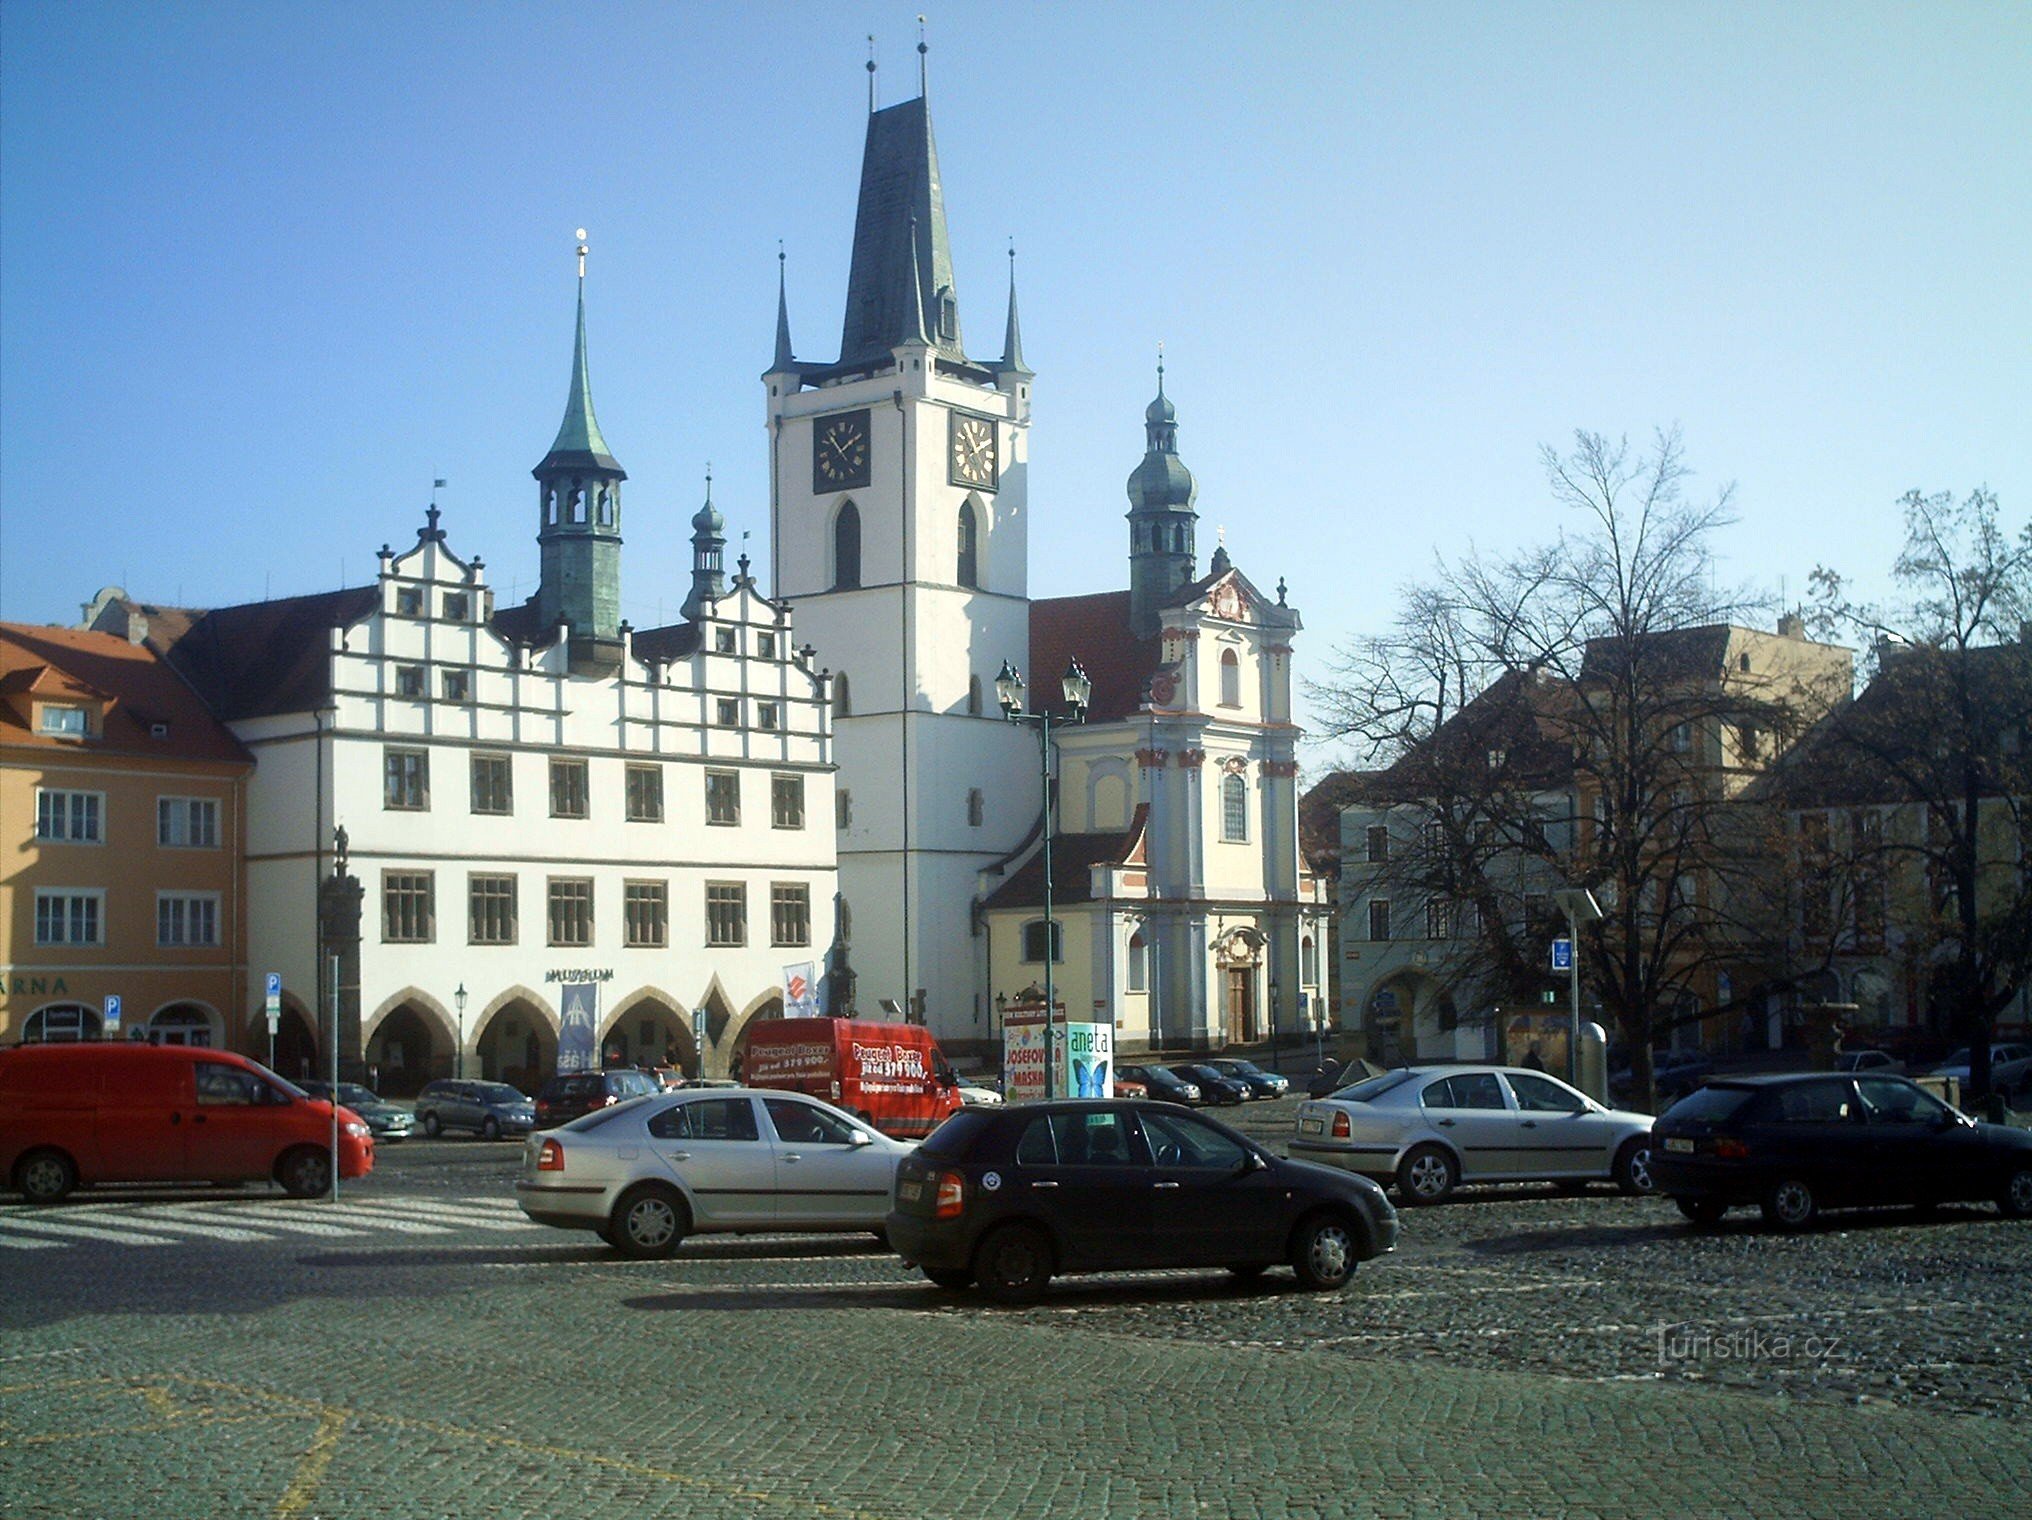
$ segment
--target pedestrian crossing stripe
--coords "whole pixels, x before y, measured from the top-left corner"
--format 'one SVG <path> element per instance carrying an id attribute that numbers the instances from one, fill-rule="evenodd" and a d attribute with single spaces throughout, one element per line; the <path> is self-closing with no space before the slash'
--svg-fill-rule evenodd
<path id="1" fill-rule="evenodd" d="M 519 1232 L 536 1230 L 511 1199 L 475 1197 L 462 1199 L 380 1198 L 334 1204 L 318 1200 L 103 1202 L 46 1209 L 0 1206 L 0 1250 L 35 1250 L 94 1241 L 141 1246 L 188 1244 L 201 1240 L 241 1243 L 270 1242 L 291 1237 L 355 1240 L 381 1233 L 442 1237 L 463 1229 Z"/>

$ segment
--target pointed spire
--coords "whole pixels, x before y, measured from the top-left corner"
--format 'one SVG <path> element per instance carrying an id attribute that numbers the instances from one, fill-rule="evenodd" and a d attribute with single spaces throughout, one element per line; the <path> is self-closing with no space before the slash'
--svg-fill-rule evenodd
<path id="1" fill-rule="evenodd" d="M 1010 275 L 1004 354 L 998 368 L 1000 373 L 1028 376 L 1033 373 L 1025 366 L 1021 349 L 1015 276 L 1016 252 L 1012 242 L 1008 251 Z"/>
<path id="2" fill-rule="evenodd" d="M 592 401 L 587 350 L 585 303 L 585 261 L 588 250 L 585 229 L 577 230 L 577 254 L 579 265 L 575 345 L 569 393 L 562 423 L 550 451 L 551 460 L 563 456 L 576 456 L 608 468 L 618 468 L 599 430 Z"/>
<path id="3" fill-rule="evenodd" d="M 887 363 L 898 344 L 916 341 L 918 332 L 929 332 L 939 352 L 955 359 L 965 359 L 938 160 L 927 103 L 921 97 L 875 111 L 868 119 L 838 367 L 844 369 Z"/>
<path id="4" fill-rule="evenodd" d="M 779 301 L 774 356 L 770 373 L 787 373 L 796 370 L 796 365 L 791 344 L 787 306 L 787 256 L 779 239 Z"/>

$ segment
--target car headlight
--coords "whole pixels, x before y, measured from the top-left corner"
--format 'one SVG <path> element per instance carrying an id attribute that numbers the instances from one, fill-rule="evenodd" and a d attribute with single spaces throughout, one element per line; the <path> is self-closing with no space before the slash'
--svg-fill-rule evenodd
<path id="1" fill-rule="evenodd" d="M 342 1126 L 344 1133 L 356 1137 L 367 1137 L 370 1133 L 368 1126 L 360 1121 L 349 1121 Z"/>

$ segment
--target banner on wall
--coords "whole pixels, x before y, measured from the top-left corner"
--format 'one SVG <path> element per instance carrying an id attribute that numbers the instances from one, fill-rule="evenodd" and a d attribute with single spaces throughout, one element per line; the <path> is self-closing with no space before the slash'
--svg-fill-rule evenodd
<path id="1" fill-rule="evenodd" d="M 819 1012 L 814 963 L 808 961 L 785 966 L 783 970 L 783 998 L 786 1017 L 816 1017 Z"/>
<path id="2" fill-rule="evenodd" d="M 597 983 L 570 983 L 562 987 L 560 1004 L 561 1024 L 558 1047 L 557 1072 L 564 1073 L 592 1070 L 596 1068 L 599 988 Z"/>

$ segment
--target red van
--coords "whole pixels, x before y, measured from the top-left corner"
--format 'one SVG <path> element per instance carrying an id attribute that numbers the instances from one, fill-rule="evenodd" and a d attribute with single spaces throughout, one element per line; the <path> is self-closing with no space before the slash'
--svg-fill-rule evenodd
<path id="1" fill-rule="evenodd" d="M 803 1092 L 856 1114 L 886 1134 L 900 1138 L 922 1138 L 962 1105 L 956 1076 L 927 1029 L 922 1026 L 819 1017 L 766 1020 L 751 1027 L 741 1077 L 750 1086 Z"/>
<path id="2" fill-rule="evenodd" d="M 0 1051 L 0 1176 L 33 1203 L 55 1203 L 80 1185 L 110 1182 L 236 1182 L 273 1179 L 294 1197 L 318 1196 L 329 1190 L 333 1105 L 307 1095 L 262 1066 L 237 1054 L 194 1047 L 105 1042 L 28 1045 Z M 361 1177 L 373 1169 L 371 1132 L 357 1114 L 339 1108 L 340 1176 Z"/>

